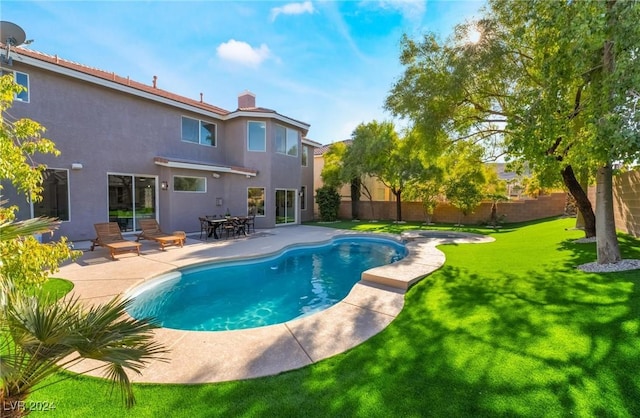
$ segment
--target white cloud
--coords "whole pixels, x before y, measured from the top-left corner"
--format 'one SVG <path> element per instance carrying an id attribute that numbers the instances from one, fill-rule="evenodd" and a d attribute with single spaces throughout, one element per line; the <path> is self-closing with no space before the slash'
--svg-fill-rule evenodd
<path id="1" fill-rule="evenodd" d="M 384 9 L 393 9 L 399 11 L 406 19 L 411 20 L 417 17 L 422 17 L 426 10 L 426 2 L 419 0 L 382 0 L 384 1 L 379 1 L 379 5 Z"/>
<path id="2" fill-rule="evenodd" d="M 295 15 L 307 13 L 312 13 L 315 11 L 313 5 L 311 1 L 307 1 L 299 3 L 289 3 L 285 5 L 280 7 L 276 7 L 271 9 L 271 20 L 274 21 L 279 14 L 291 15 Z"/>
<path id="3" fill-rule="evenodd" d="M 218 57 L 225 60 L 252 67 L 256 67 L 271 56 L 271 52 L 266 44 L 261 44 L 260 47 L 255 48 L 245 42 L 230 39 L 228 42 L 220 44 L 216 49 Z"/>

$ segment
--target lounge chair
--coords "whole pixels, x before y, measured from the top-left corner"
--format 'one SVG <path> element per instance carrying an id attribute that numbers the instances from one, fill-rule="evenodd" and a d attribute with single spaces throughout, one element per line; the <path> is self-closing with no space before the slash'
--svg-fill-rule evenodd
<path id="1" fill-rule="evenodd" d="M 141 231 L 137 236 L 136 242 L 145 239 L 154 241 L 160 244 L 160 248 L 164 250 L 166 246 L 173 245 L 179 245 L 181 248 L 184 244 L 185 238 L 184 234 L 173 233 L 171 234 L 166 233 L 161 230 L 159 225 L 155 219 L 140 219 L 137 221 Z"/>
<path id="2" fill-rule="evenodd" d="M 112 260 L 115 260 L 115 255 L 124 252 L 135 251 L 140 256 L 140 243 L 127 240 L 123 238 L 120 228 L 117 222 L 109 222 L 105 223 L 98 223 L 94 224 L 94 228 L 98 237 L 92 240 L 91 251 L 94 251 L 96 246 L 101 246 L 109 249 Z"/>

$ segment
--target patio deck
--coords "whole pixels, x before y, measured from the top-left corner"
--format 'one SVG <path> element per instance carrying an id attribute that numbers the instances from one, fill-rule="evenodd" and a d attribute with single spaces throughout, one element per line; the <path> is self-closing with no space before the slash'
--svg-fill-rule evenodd
<path id="1" fill-rule="evenodd" d="M 430 239 L 408 234 L 409 256 L 399 262 L 367 271 L 345 299 L 324 311 L 280 324 L 245 330 L 207 332 L 203 331 L 185 331 L 161 328 L 154 331 L 156 340 L 172 350 L 167 356 L 169 362 L 153 361 L 145 368 L 142 375 L 130 375 L 132 381 L 154 383 L 204 383 L 244 379 L 270 375 L 306 366 L 354 347 L 383 330 L 399 313 L 403 307 L 405 290 L 413 283 L 441 266 L 444 262 L 444 255 L 435 247 L 447 239 Z M 246 238 L 202 242 L 188 237 L 184 247 L 170 247 L 161 252 L 154 243 L 144 243 L 140 254 L 121 254 L 112 262 L 107 249 L 98 248 L 93 252 L 85 251 L 79 260 L 63 266 L 56 276 L 70 280 L 75 286 L 72 292 L 86 303 L 103 303 L 144 282 L 183 266 L 224 259 L 249 258 L 279 252 L 295 244 L 325 242 L 338 235 L 367 235 L 356 232 L 309 226 L 289 226 L 266 230 L 260 230 Z M 71 370 L 81 371 L 95 368 L 97 362 L 85 361 Z M 458 242 L 485 242 L 489 240 L 476 237 L 465 237 L 454 240 Z M 99 372 L 90 372 L 95 376 L 100 376 Z"/>

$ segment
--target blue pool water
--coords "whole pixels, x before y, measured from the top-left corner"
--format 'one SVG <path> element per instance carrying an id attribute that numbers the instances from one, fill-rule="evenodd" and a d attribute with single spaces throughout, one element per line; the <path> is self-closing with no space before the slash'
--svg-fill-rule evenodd
<path id="1" fill-rule="evenodd" d="M 250 328 L 285 322 L 289 320 L 325 309 L 344 299 L 365 270 L 394 262 L 406 256 L 407 252 L 405 247 L 392 239 L 351 237 L 334 239 L 330 244 L 297 247 L 285 251 L 278 256 L 231 262 L 217 263 L 184 269 L 159 278 L 132 291 L 128 296 L 135 298 L 129 313 L 134 318 L 153 316 L 163 327 L 186 330 L 206 330 L 213 331 Z"/>

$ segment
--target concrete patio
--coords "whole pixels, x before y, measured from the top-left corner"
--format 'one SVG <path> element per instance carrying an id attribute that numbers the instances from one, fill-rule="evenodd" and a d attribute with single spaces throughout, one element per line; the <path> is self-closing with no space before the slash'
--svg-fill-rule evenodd
<path id="1" fill-rule="evenodd" d="M 421 278 L 442 266 L 445 257 L 435 246 L 445 242 L 487 242 L 493 239 L 479 236 L 463 236 L 459 238 L 430 238 L 417 234 L 408 233 L 403 236 L 410 254 L 399 262 L 367 271 L 345 299 L 324 311 L 280 324 L 244 330 L 208 332 L 202 331 L 185 331 L 161 328 L 154 331 L 156 341 L 171 349 L 166 362 L 154 361 L 145 368 L 142 375 L 130 375 L 133 382 L 166 383 L 199 383 L 227 381 L 265 376 L 299 368 L 343 352 L 361 343 L 384 329 L 402 311 L 406 289 Z M 224 259 L 242 259 L 277 253 L 296 244 L 326 242 L 339 235 L 367 235 L 362 233 L 311 226 L 288 226 L 266 230 L 260 230 L 246 238 L 200 241 L 197 235 L 188 236 L 184 247 L 169 247 L 163 252 L 156 243 L 144 241 L 140 257 L 134 253 L 117 255 L 117 261 L 111 261 L 108 250 L 99 247 L 94 252 L 84 251 L 81 258 L 62 267 L 57 276 L 74 282 L 74 294 L 85 302 L 91 304 L 103 303 L 146 281 L 184 266 Z M 86 361 L 71 370 L 80 371 L 94 369 L 99 363 Z M 76 243 L 78 249 L 84 249 L 87 243 Z M 99 371 L 89 374 L 100 376 Z"/>

